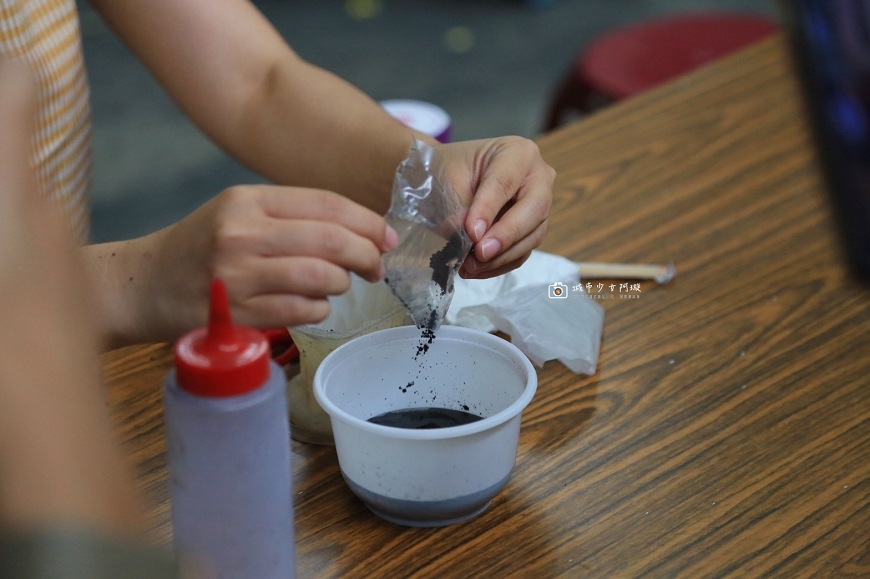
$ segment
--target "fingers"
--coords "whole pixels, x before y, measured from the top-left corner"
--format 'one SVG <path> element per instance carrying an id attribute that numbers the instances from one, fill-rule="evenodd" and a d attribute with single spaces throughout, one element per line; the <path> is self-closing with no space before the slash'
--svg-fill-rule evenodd
<path id="1" fill-rule="evenodd" d="M 204 260 L 207 264 L 204 278 L 219 277 L 225 280 L 231 296 L 234 315 L 239 323 L 263 327 L 306 324 L 320 321 L 329 314 L 328 296 L 339 295 L 350 289 L 350 271 L 371 282 L 382 279 L 385 270 L 380 255 L 398 246 L 398 235 L 374 212 L 329 192 L 310 189 L 269 186 L 243 186 L 229 189 L 189 219 L 190 223 L 172 230 L 182 238 L 169 246 L 190 246 L 195 252 L 186 259 L 171 255 L 165 260 L 171 269 L 178 270 L 177 261 L 183 264 Z M 213 243 L 190 245 L 194 239 L 200 239 L 209 231 L 213 232 Z M 188 288 L 191 298 L 198 301 L 201 283 L 195 288 Z"/>
<path id="2" fill-rule="evenodd" d="M 384 253 L 390 251 L 398 245 L 398 237 L 395 231 L 387 225 L 382 217 L 373 211 L 342 196 L 328 191 L 312 189 L 269 187 L 260 187 L 262 194 L 262 203 L 267 215 L 281 219 L 310 220 L 337 224 L 369 240 Z"/>
<path id="3" fill-rule="evenodd" d="M 335 223 L 292 219 L 270 219 L 262 224 L 262 228 L 258 233 L 255 251 L 264 257 L 305 256 L 319 259 L 349 271 L 353 271 L 365 279 L 373 282 L 379 280 L 384 273 L 380 250 L 371 240 Z"/>
<path id="4" fill-rule="evenodd" d="M 542 159 L 536 145 L 529 140 L 517 138 L 502 139 L 489 157 L 467 218 L 466 227 L 475 242 L 474 257 L 478 263 L 478 272 L 485 270 L 491 271 L 517 259 L 538 245 L 543 237 L 541 226 L 546 222 L 552 201 L 552 189 L 555 173 Z"/>
<path id="5" fill-rule="evenodd" d="M 519 139 L 521 146 L 512 146 L 497 142 L 485 156 L 483 172 L 466 219 L 466 228 L 473 241 L 478 245 L 492 237 L 485 235 L 504 206 L 515 197 L 530 171 L 533 158 L 524 139 Z M 536 147 L 530 140 L 531 147 Z"/>
<path id="6" fill-rule="evenodd" d="M 463 264 L 461 274 L 468 279 L 483 279 L 500 275 L 518 267 L 528 258 L 532 250 L 539 246 L 546 233 L 549 223 L 545 220 L 532 233 L 515 244 L 509 249 L 489 262 L 482 262 L 474 255 L 470 255 Z"/>
<path id="7" fill-rule="evenodd" d="M 471 273 L 463 267 L 459 273 L 465 279 L 487 279 L 508 273 L 518 268 L 526 262 L 530 256 L 530 253 L 529 253 L 516 260 L 507 263 L 499 267 L 493 269 L 481 270 L 474 273 Z"/>
<path id="8" fill-rule="evenodd" d="M 287 294 L 258 295 L 248 301 L 237 311 L 233 311 L 237 323 L 262 328 L 285 326 L 294 326 L 317 323 L 323 321 L 330 314 L 330 305 L 326 299 L 316 299 L 303 296 Z"/>
<path id="9" fill-rule="evenodd" d="M 117 274 L 120 280 L 140 280 L 136 286 L 143 290 L 127 309 L 136 312 L 133 316 L 143 328 L 146 339 L 171 340 L 204 322 L 206 297 L 211 279 L 217 276 L 225 281 L 238 322 L 261 327 L 296 325 L 318 321 L 328 314 L 327 296 L 344 293 L 350 287 L 350 271 L 371 282 L 381 279 L 385 273 L 381 254 L 398 246 L 398 235 L 374 212 L 329 192 L 303 188 L 258 185 L 234 187 L 226 190 L 180 222 L 149 236 L 141 255 L 154 255 L 137 276 L 127 267 Z"/>
<path id="10" fill-rule="evenodd" d="M 324 299 L 330 295 L 340 295 L 350 288 L 350 277 L 346 270 L 339 266 L 322 259 L 310 257 L 275 257 L 261 259 L 248 271 L 240 272 L 231 276 L 225 275 L 220 277 L 229 278 L 237 294 L 243 296 L 250 296 L 280 294 L 291 294 L 316 299 Z"/>
<path id="11" fill-rule="evenodd" d="M 327 296 L 340 295 L 350 288 L 350 278 L 348 272 L 342 268 L 321 259 L 306 257 L 271 257 L 248 262 L 246 268 L 235 271 L 218 271 L 217 276 L 223 278 L 232 295 L 234 320 L 238 323 L 262 328 L 300 325 L 320 322 L 328 316 L 330 308 Z"/>

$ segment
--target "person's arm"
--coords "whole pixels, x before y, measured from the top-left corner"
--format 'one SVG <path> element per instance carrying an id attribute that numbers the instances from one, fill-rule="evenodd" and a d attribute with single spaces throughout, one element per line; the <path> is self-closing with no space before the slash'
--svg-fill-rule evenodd
<path id="1" fill-rule="evenodd" d="M 360 91 L 339 78 L 301 60 L 250 2 L 243 0 L 94 0 L 95 6 L 195 122 L 226 151 L 276 183 L 295 186 L 265 190 L 245 186 L 225 192 L 185 220 L 151 236 L 121 244 L 90 247 L 83 251 L 100 291 L 101 314 L 110 347 L 138 341 L 175 339 L 180 332 L 204 323 L 208 282 L 213 275 L 224 276 L 238 321 L 258 327 L 292 325 L 320 320 L 328 309 L 324 299 L 349 283 L 329 266 L 336 265 L 374 280 L 380 276 L 371 249 L 388 251 L 395 246 L 386 242 L 383 222 L 372 219 L 387 210 L 395 169 L 411 148 L 413 134 Z M 489 277 L 517 267 L 540 242 L 546 229 L 554 175 L 531 141 L 513 136 L 437 146 L 450 168 L 452 184 L 470 205 L 465 225 L 476 247 L 461 271 L 465 277 Z M 280 194 L 299 192 L 297 186 L 334 191 L 375 211 L 365 215 L 331 198 L 323 211 L 296 213 L 310 190 L 281 201 Z M 292 270 L 289 259 L 316 258 L 314 269 Z M 315 233 L 297 227 L 299 221 L 316 222 Z M 332 223 L 346 231 L 325 233 Z"/>
<path id="2" fill-rule="evenodd" d="M 228 288 L 235 322 L 261 328 L 291 326 L 321 321 L 330 313 L 327 296 L 341 294 L 350 287 L 349 271 L 373 282 L 384 276 L 381 254 L 396 247 L 399 238 L 378 214 L 337 194 L 321 190 L 261 185 L 228 188 L 183 220 L 147 236 L 133 240 L 87 246 L 81 249 L 96 293 L 105 347 L 110 348 L 141 342 L 172 341 L 188 330 L 206 324 L 210 281 L 216 276 L 224 280 Z"/>
<path id="3" fill-rule="evenodd" d="M 29 145 L 32 132 L 36 98 L 33 83 L 23 67 L 0 61 L 0 195 L 0 395 L 0 526 L 25 530 L 69 525 L 110 536 L 135 537 L 145 526 L 132 483 L 110 431 L 100 379 L 96 325 L 92 317 L 91 298 L 70 233 L 59 213 L 38 191 L 29 164 Z"/>
<path id="4" fill-rule="evenodd" d="M 30 165 L 29 155 L 37 97 L 35 85 L 23 64 L 0 60 L 0 203 L 0 427 L 0 576 L 21 579 L 105 578 L 120 579 L 177 579 L 181 576 L 180 563 L 163 550 L 148 546 L 144 540 L 145 520 L 131 479 L 110 429 L 97 354 L 98 339 L 88 284 L 67 223 L 38 189 Z M 192 568 L 183 577 L 199 577 Z"/>
<path id="5" fill-rule="evenodd" d="M 397 164 L 409 153 L 412 133 L 363 93 L 335 75 L 302 61 L 258 10 L 248 0 L 92 0 L 96 7 L 187 113 L 217 143 L 249 167 L 277 183 L 333 190 L 383 214 L 389 206 L 390 189 Z M 553 171 L 542 159 L 535 143 L 516 136 L 437 146 L 452 169 L 453 184 L 470 206 L 465 226 L 475 244 L 474 253 L 461 272 L 467 277 L 489 277 L 519 266 L 543 238 L 552 197 Z"/>
<path id="6" fill-rule="evenodd" d="M 169 92 L 189 117 L 214 141 L 253 170 L 278 184 L 312 187 L 335 191 L 383 214 L 388 207 L 390 187 L 397 164 L 407 155 L 412 143 L 411 131 L 383 111 L 378 105 L 353 86 L 325 70 L 312 66 L 298 57 L 260 12 L 247 0 L 93 0 L 94 6 Z"/>

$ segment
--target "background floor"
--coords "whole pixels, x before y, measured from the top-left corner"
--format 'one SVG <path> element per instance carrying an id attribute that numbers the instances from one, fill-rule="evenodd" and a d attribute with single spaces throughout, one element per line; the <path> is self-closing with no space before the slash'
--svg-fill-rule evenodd
<path id="1" fill-rule="evenodd" d="M 519 0 L 260 0 L 255 2 L 292 46 L 304 58 L 347 79 L 375 99 L 410 98 L 436 103 L 452 115 L 454 140 L 514 134 L 537 137 L 550 96 L 578 51 L 600 32 L 621 24 L 676 12 L 716 10 L 747 11 L 776 16 L 773 0 L 556 0 L 544 9 Z M 126 48 L 117 40 L 86 1 L 78 0 L 91 89 L 94 132 L 94 181 L 92 191 L 92 240 L 104 241 L 141 236 L 182 218 L 221 190 L 233 184 L 262 181 L 224 155 L 192 125 Z"/>

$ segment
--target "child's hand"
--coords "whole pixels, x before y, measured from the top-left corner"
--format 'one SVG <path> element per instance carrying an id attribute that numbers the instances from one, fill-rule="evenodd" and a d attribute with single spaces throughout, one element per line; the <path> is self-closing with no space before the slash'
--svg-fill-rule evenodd
<path id="1" fill-rule="evenodd" d="M 520 266 L 541 242 L 546 232 L 555 172 L 542 158 L 536 144 L 529 140 L 518 137 L 502 137 L 493 139 L 460 142 L 436 146 L 447 163 L 451 181 L 458 193 L 471 200 L 465 226 L 476 246 L 459 271 L 464 278 L 488 278 L 505 273 Z"/>
<path id="2" fill-rule="evenodd" d="M 170 340 L 206 322 L 209 284 L 213 276 L 222 278 L 227 286 L 236 323 L 259 327 L 290 326 L 321 321 L 330 313 L 327 296 L 341 294 L 349 288 L 351 271 L 370 281 L 377 281 L 385 275 L 380 255 L 395 248 L 399 239 L 381 216 L 339 195 L 321 190 L 272 186 L 238 186 L 226 190 L 185 219 L 148 237 L 130 243 L 136 246 L 141 260 L 148 265 L 143 284 L 132 283 L 131 288 L 139 304 L 139 324 L 148 334 L 139 339 Z"/>

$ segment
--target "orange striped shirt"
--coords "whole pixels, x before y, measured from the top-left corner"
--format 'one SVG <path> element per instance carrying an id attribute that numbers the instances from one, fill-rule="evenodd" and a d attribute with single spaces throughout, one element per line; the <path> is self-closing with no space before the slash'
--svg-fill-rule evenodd
<path id="1" fill-rule="evenodd" d="M 63 209 L 80 241 L 86 240 L 88 229 L 87 191 L 90 178 L 90 126 L 89 93 L 82 53 L 79 20 L 74 0 L 0 0 L 0 56 L 18 58 L 27 61 L 38 77 L 40 99 L 36 130 L 32 144 L 32 157 L 39 184 Z"/>

